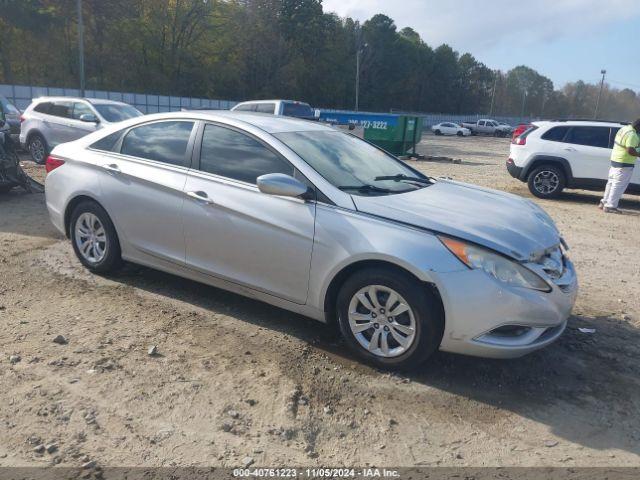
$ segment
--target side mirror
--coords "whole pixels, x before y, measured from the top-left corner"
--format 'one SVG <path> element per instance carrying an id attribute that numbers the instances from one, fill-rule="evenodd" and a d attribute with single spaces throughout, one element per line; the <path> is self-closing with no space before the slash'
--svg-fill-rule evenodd
<path id="1" fill-rule="evenodd" d="M 269 174 L 263 175 L 257 178 L 257 186 L 262 193 L 273 195 L 291 197 L 300 197 L 308 192 L 308 187 L 298 180 L 289 175 L 278 173 Z"/>
<path id="2" fill-rule="evenodd" d="M 96 115 L 92 114 L 81 114 L 79 118 L 80 121 L 91 123 L 99 123 L 99 120 Z"/>

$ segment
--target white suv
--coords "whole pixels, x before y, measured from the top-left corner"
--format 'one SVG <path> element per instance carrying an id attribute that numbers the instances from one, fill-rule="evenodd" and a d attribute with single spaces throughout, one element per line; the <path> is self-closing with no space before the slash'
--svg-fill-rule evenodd
<path id="1" fill-rule="evenodd" d="M 281 116 L 286 116 L 311 120 L 316 120 L 315 113 L 308 103 L 290 100 L 254 100 L 240 103 L 231 108 L 231 111 L 246 112 L 264 113 Z"/>
<path id="2" fill-rule="evenodd" d="M 626 124 L 621 123 L 594 121 L 571 120 L 569 121 L 544 121 L 534 122 L 528 130 L 512 140 L 507 168 L 511 176 L 527 183 L 532 194 L 540 198 L 555 198 L 566 188 L 593 190 L 604 190 L 607 181 L 610 164 L 610 157 L 617 131 Z M 627 193 L 640 194 L 640 169 L 635 169 Z"/>
<path id="3" fill-rule="evenodd" d="M 41 97 L 33 100 L 21 116 L 20 137 L 20 143 L 23 148 L 29 151 L 33 160 L 40 164 L 44 163 L 49 152 L 58 144 L 75 140 L 95 131 L 104 126 L 131 118 L 143 115 L 140 111 L 128 104 L 104 99 L 98 99 L 63 97 Z"/>

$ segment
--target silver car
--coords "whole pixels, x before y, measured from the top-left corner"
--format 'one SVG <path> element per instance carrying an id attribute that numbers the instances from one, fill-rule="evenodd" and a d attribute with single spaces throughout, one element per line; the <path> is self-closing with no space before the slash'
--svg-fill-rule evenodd
<path id="1" fill-rule="evenodd" d="M 577 295 L 575 269 L 566 254 L 566 245 L 550 217 L 532 202 L 516 196 L 461 183 L 430 178 L 361 139 L 315 122 L 257 114 L 232 112 L 182 112 L 145 116 L 56 147 L 47 161 L 46 202 L 54 226 L 69 237 L 80 262 L 94 273 L 110 272 L 127 260 L 252 297 L 324 322 L 337 321 L 348 345 L 363 358 L 383 367 L 410 367 L 420 363 L 437 350 L 489 357 L 516 357 L 550 344 L 562 334 Z"/>
<path id="2" fill-rule="evenodd" d="M 21 116 L 20 134 L 19 140 L 22 147 L 30 152 L 31 157 L 35 162 L 40 164 L 44 163 L 49 151 L 59 144 L 75 140 L 106 126 L 118 122 L 143 115 L 140 111 L 128 104 L 109 100 L 100 99 L 63 97 L 41 97 L 34 100 L 27 108 Z"/>

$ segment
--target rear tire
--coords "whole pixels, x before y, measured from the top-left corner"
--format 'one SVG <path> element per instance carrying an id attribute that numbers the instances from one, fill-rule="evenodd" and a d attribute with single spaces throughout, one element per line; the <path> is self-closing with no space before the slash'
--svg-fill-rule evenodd
<path id="1" fill-rule="evenodd" d="M 442 338 L 444 325 L 436 297 L 424 284 L 409 275 L 392 269 L 378 268 L 368 268 L 355 273 L 345 281 L 338 294 L 336 305 L 338 322 L 342 334 L 350 348 L 359 356 L 375 366 L 392 369 L 411 369 L 419 366 L 439 348 Z"/>
<path id="2" fill-rule="evenodd" d="M 27 148 L 34 162 L 40 165 L 44 164 L 48 155 L 49 151 L 46 141 L 42 135 L 38 133 L 33 133 L 35 134 L 30 135 L 29 139 L 27 143 Z"/>
<path id="3" fill-rule="evenodd" d="M 457 132 L 457 136 L 461 137 L 463 136 L 463 132 L 459 131 Z"/>
<path id="4" fill-rule="evenodd" d="M 107 273 L 116 271 L 122 264 L 121 252 L 118 237 L 112 222 L 106 211 L 96 202 L 88 201 L 83 201 L 76 206 L 71 214 L 70 227 L 70 236 L 75 254 L 86 268 L 95 273 Z"/>
<path id="5" fill-rule="evenodd" d="M 531 193 L 538 198 L 547 199 L 556 198 L 559 196 L 566 185 L 566 176 L 562 168 L 555 165 L 548 164 L 536 167 L 528 174 L 527 181 L 528 187 Z"/>

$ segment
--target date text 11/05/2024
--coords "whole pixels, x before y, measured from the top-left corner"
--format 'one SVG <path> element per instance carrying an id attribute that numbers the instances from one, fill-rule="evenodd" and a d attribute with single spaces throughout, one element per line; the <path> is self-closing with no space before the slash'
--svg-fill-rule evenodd
<path id="1" fill-rule="evenodd" d="M 239 478 L 247 478 L 251 477 L 262 478 L 359 478 L 400 478 L 398 470 L 382 468 L 303 468 L 299 469 L 295 468 L 239 468 L 233 470 L 233 476 Z"/>

